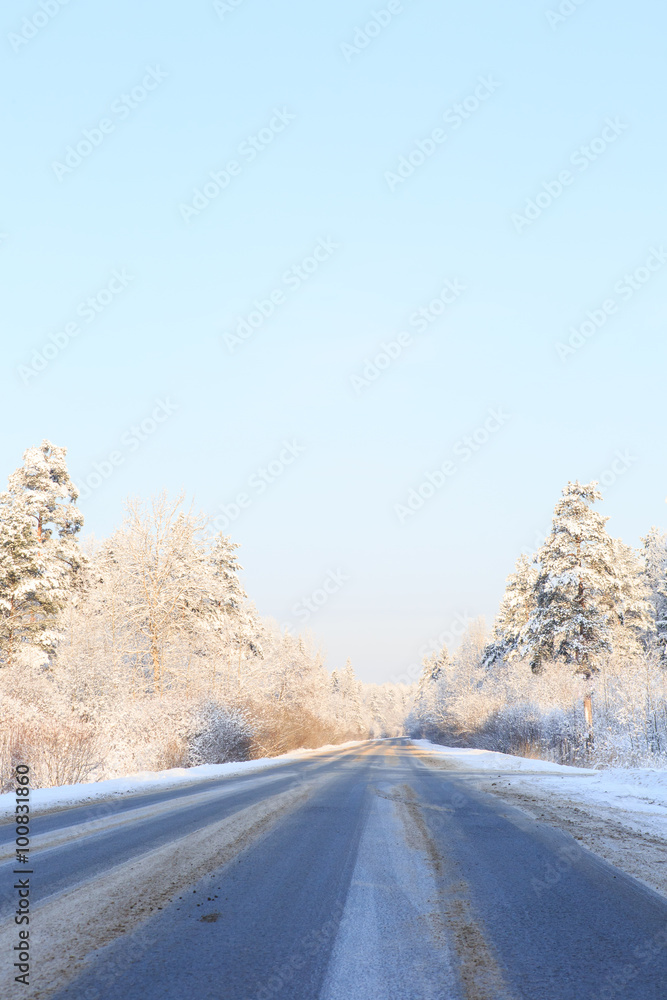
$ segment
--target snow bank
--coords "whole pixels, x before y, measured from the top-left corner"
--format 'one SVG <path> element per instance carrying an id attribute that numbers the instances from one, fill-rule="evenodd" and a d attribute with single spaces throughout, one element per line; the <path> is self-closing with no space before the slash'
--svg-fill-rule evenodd
<path id="1" fill-rule="evenodd" d="M 447 760 L 462 770 L 490 772 L 503 777 L 508 787 L 516 790 L 554 796 L 592 807 L 605 807 L 643 831 L 664 838 L 667 827 L 667 769 L 645 768 L 594 770 L 573 767 L 482 750 L 443 747 L 425 740 L 414 740 L 415 744 L 433 757 Z"/>
<path id="2" fill-rule="evenodd" d="M 617 814 L 623 813 L 626 819 L 633 817 L 645 832 L 651 831 L 664 838 L 667 829 L 667 769 L 625 769 L 618 768 L 601 771 L 596 771 L 592 777 L 584 782 L 559 778 L 540 780 L 540 787 L 567 796 L 571 799 L 578 798 L 592 805 L 609 807 Z"/>
<path id="3" fill-rule="evenodd" d="M 489 771 L 540 772 L 553 774 L 590 775 L 598 775 L 597 770 L 561 765 L 543 760 L 521 757 L 479 749 L 457 748 L 446 747 L 421 739 L 411 741 L 417 746 L 435 756 L 450 761 L 455 765 L 468 769 Z"/>
<path id="4" fill-rule="evenodd" d="M 187 768 L 176 768 L 158 772 L 142 772 L 115 779 L 65 786 L 59 786 L 31 790 L 30 803 L 32 816 L 62 808 L 85 804 L 102 799 L 154 791 L 221 778 L 230 777 L 268 768 L 313 754 L 359 746 L 359 742 L 349 742 L 338 746 L 328 745 L 315 749 L 299 749 L 284 755 L 242 762 L 234 762 L 217 765 L 208 764 Z M 13 816 L 16 798 L 13 791 L 0 795 L 0 823 Z"/>

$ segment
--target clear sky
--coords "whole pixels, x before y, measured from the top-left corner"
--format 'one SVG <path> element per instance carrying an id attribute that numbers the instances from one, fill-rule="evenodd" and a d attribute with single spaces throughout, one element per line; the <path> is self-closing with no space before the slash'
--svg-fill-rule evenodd
<path id="1" fill-rule="evenodd" d="M 604 478 L 609 530 L 635 545 L 653 522 L 665 528 L 665 290 L 667 283 L 665 180 L 664 4 L 593 0 L 553 3 L 486 0 L 318 0 L 163 3 L 7 0 L 2 9 L 2 197 L 0 249 L 3 292 L 2 477 L 19 465 L 23 449 L 46 438 L 67 447 L 72 475 L 82 487 L 86 529 L 103 536 L 120 522 L 123 497 L 184 490 L 240 543 L 245 585 L 262 613 L 313 630 L 336 667 L 349 655 L 362 679 L 391 680 L 420 659 L 420 649 L 465 616 L 493 614 L 517 554 L 536 545 L 566 480 Z"/>

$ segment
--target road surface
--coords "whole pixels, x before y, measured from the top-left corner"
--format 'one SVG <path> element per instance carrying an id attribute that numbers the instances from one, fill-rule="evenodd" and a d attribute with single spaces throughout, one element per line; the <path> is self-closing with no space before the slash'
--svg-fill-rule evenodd
<path id="1" fill-rule="evenodd" d="M 664 1000 L 667 995 L 667 900 L 580 847 L 575 839 L 476 789 L 474 772 L 437 768 L 407 740 L 384 740 L 306 757 L 264 771 L 35 817 L 32 824 L 31 986 L 11 983 L 14 896 L 4 892 L 0 914 L 0 959 L 11 987 L 2 995 L 66 1000 L 182 1000 L 572 1000 Z M 0 877 L 5 888 L 11 881 L 14 828 L 0 826 Z"/>

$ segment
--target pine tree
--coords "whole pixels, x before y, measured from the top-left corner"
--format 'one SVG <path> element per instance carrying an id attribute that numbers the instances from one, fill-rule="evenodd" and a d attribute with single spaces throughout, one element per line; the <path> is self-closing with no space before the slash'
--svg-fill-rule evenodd
<path id="1" fill-rule="evenodd" d="M 218 624 L 226 633 L 229 644 L 237 653 L 237 692 L 241 692 L 243 684 L 242 661 L 244 654 L 263 659 L 261 640 L 262 629 L 257 615 L 248 603 L 248 597 L 242 586 L 238 575 L 243 569 L 237 558 L 236 551 L 241 545 L 232 541 L 231 537 L 220 533 L 215 537 L 209 560 L 215 585 L 212 589 L 212 597 Z"/>
<path id="2" fill-rule="evenodd" d="M 247 600 L 247 595 L 240 582 L 238 574 L 243 568 L 239 563 L 235 553 L 240 545 L 232 541 L 230 537 L 220 533 L 215 537 L 210 557 L 210 562 L 214 576 L 222 587 L 222 594 L 219 606 L 228 614 L 240 616 Z"/>
<path id="3" fill-rule="evenodd" d="M 648 640 L 655 634 L 655 621 L 654 610 L 650 601 L 651 594 L 643 569 L 642 561 L 634 549 L 618 539 L 613 539 L 612 543 L 616 584 L 615 590 L 610 595 L 609 609 L 614 653 L 626 657 L 635 657 L 640 656 Z"/>
<path id="4" fill-rule="evenodd" d="M 7 665 L 12 664 L 31 648 L 50 655 L 56 651 L 59 616 L 81 580 L 81 572 L 84 561 L 75 538 L 83 524 L 82 515 L 75 505 L 78 492 L 68 473 L 65 448 L 57 448 L 45 439 L 40 447 L 31 447 L 23 454 L 24 464 L 9 477 L 8 490 L 0 495 L 0 654 Z"/>
<path id="5" fill-rule="evenodd" d="M 649 592 L 649 600 L 653 608 L 655 633 L 655 639 L 662 658 L 667 660 L 667 534 L 661 532 L 656 527 L 652 527 L 647 535 L 642 539 L 643 547 L 644 576 Z"/>
<path id="6" fill-rule="evenodd" d="M 584 484 L 569 482 L 563 492 L 563 498 L 555 507 L 551 533 L 538 553 L 539 570 L 535 586 L 536 604 L 523 631 L 522 647 L 530 656 L 534 673 L 540 672 L 543 660 L 561 660 L 574 666 L 576 672 L 588 677 L 597 670 L 597 659 L 612 648 L 612 634 L 609 608 L 613 604 L 617 589 L 612 541 L 605 528 L 607 518 L 592 510 L 591 505 L 602 498 L 596 483 Z"/>
<path id="7" fill-rule="evenodd" d="M 417 684 L 412 715 L 420 732 L 429 736 L 433 736 L 433 726 L 437 700 L 438 700 L 438 685 L 445 680 L 447 670 L 451 665 L 450 655 L 447 646 L 443 645 L 442 649 L 424 658 L 422 670 Z"/>
<path id="8" fill-rule="evenodd" d="M 361 684 L 357 679 L 349 657 L 342 671 L 333 671 L 330 681 L 336 704 L 336 715 L 341 725 L 345 727 L 357 738 L 364 732 L 364 725 L 361 694 Z"/>
<path id="9" fill-rule="evenodd" d="M 443 645 L 442 649 L 424 658 L 422 671 L 417 686 L 417 698 L 425 696 L 429 690 L 439 681 L 450 662 L 450 656 L 447 646 Z"/>
<path id="10" fill-rule="evenodd" d="M 484 650 L 484 661 L 487 666 L 502 660 L 509 661 L 519 654 L 521 650 L 523 632 L 536 606 L 535 587 L 538 575 L 538 569 L 535 562 L 522 554 L 516 563 L 514 572 L 507 577 L 506 587 L 494 625 L 493 641 Z"/>
<path id="11" fill-rule="evenodd" d="M 256 656 L 262 656 L 260 640 L 262 630 L 258 617 L 248 602 L 248 597 L 242 586 L 238 575 L 243 569 L 235 554 L 240 545 L 232 541 L 231 537 L 220 534 L 215 538 L 209 561 L 215 583 L 214 602 L 218 613 L 222 613 L 232 634 L 234 644 L 237 648 L 246 650 Z"/>

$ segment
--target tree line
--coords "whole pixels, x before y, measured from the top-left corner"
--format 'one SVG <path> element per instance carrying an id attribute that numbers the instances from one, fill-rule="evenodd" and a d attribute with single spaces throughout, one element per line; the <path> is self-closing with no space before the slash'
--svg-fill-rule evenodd
<path id="1" fill-rule="evenodd" d="M 552 528 L 543 545 L 531 556 L 521 555 L 510 575 L 490 637 L 481 621 L 473 623 L 455 657 L 445 648 L 425 661 L 408 722 L 410 731 L 435 738 L 511 752 L 532 754 L 566 762 L 585 760 L 622 764 L 664 760 L 667 755 L 667 534 L 652 526 L 638 551 L 606 532 L 607 519 L 593 507 L 602 497 L 595 483 L 568 482 L 554 510 Z"/>
<path id="2" fill-rule="evenodd" d="M 24 452 L 23 465 L 9 477 L 7 490 L 0 495 L 0 695 L 3 705 L 0 754 L 3 781 L 17 759 L 30 760 L 38 784 L 56 784 L 164 768 L 279 754 L 291 749 L 400 733 L 410 694 L 408 686 L 361 684 L 350 663 L 330 673 L 311 635 L 294 635 L 259 615 L 241 584 L 237 542 L 212 528 L 209 518 L 186 505 L 183 497 L 127 500 L 121 525 L 105 540 L 82 539 L 83 517 L 77 506 L 78 492 L 67 470 L 66 449 L 45 442 Z"/>

